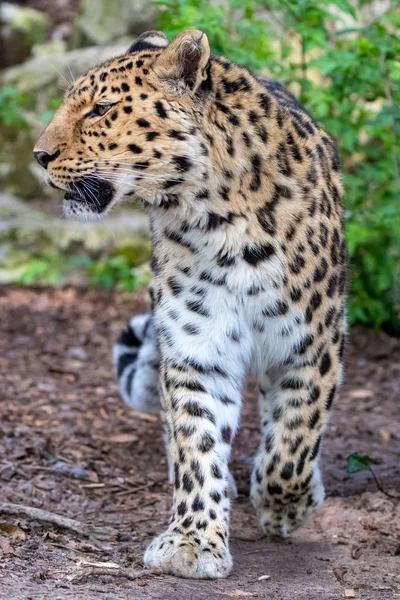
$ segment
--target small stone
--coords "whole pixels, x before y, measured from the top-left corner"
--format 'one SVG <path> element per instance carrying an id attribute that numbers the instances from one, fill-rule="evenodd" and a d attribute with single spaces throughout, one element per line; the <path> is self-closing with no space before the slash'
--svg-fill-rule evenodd
<path id="1" fill-rule="evenodd" d="M 56 486 L 57 485 L 55 481 L 51 480 L 41 480 L 37 482 L 35 482 L 35 487 L 42 490 L 48 491 L 53 490 Z"/>
<path id="2" fill-rule="evenodd" d="M 67 354 L 68 358 L 78 360 L 83 362 L 87 360 L 88 356 L 87 357 L 87 353 L 83 348 L 79 347 L 73 347 L 68 349 Z"/>
<path id="3" fill-rule="evenodd" d="M 0 474 L 0 478 L 2 481 L 9 482 L 15 474 L 16 472 L 15 468 L 11 466 L 7 466 L 1 470 Z"/>
<path id="4" fill-rule="evenodd" d="M 10 2 L 2 2 L 0 5 L 0 20 L 2 24 L 2 35 L 4 46 L 8 50 L 2 54 L 0 60 L 0 69 L 24 61 L 29 55 L 32 48 L 35 44 L 44 40 L 48 26 L 48 19 L 45 13 L 31 8 L 22 7 Z"/>
<path id="5" fill-rule="evenodd" d="M 144 0 L 113 0 L 113 3 L 108 0 L 83 0 L 75 24 L 75 36 L 97 44 L 103 45 L 125 36 L 142 33 L 143 31 L 155 29 L 159 13 L 159 8 L 155 3 Z"/>

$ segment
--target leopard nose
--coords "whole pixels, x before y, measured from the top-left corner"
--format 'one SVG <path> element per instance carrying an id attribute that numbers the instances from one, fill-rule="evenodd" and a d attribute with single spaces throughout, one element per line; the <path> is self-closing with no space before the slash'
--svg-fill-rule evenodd
<path id="1" fill-rule="evenodd" d="M 45 151 L 41 150 L 37 151 L 34 151 L 33 153 L 36 159 L 41 166 L 45 169 L 47 169 L 49 163 L 54 160 L 60 155 L 60 151 L 58 149 L 55 153 L 51 154 Z"/>

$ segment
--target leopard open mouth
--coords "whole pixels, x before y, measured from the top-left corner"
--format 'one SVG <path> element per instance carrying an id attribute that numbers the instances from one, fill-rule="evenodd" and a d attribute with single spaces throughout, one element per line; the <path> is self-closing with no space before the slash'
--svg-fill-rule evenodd
<path id="1" fill-rule="evenodd" d="M 99 214 L 105 211 L 113 199 L 114 193 L 114 187 L 106 180 L 84 177 L 70 184 L 70 190 L 64 195 L 64 202 L 71 203 L 79 203 L 88 210 Z"/>

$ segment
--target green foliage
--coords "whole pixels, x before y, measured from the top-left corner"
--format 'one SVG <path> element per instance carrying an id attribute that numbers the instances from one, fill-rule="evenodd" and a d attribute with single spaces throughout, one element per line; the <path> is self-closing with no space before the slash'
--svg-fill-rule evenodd
<path id="1" fill-rule="evenodd" d="M 207 32 L 211 46 L 216 53 L 225 54 L 232 60 L 256 70 L 263 68 L 274 56 L 274 52 L 270 46 L 270 41 L 265 34 L 268 24 L 256 14 L 257 2 L 250 0 L 230 0 L 220 4 L 207 2 L 209 0 L 163 0 L 156 2 L 167 9 L 162 12 L 160 26 L 169 38 L 173 37 L 184 29 L 198 29 Z"/>
<path id="2" fill-rule="evenodd" d="M 347 473 L 351 474 L 355 474 L 364 471 L 370 471 L 370 466 L 373 462 L 371 458 L 367 455 L 363 456 L 356 452 L 348 456 L 347 461 Z"/>
<path id="3" fill-rule="evenodd" d="M 372 477 L 379 491 L 389 498 L 395 499 L 397 502 L 400 498 L 397 494 L 393 494 L 385 490 L 384 486 L 373 470 L 372 465 L 375 462 L 370 457 L 366 455 L 362 456 L 357 452 L 348 456 L 347 461 L 347 473 L 353 475 L 362 472 L 368 471 Z"/>
<path id="4" fill-rule="evenodd" d="M 266 71 L 286 84 L 337 143 L 344 173 L 347 236 L 352 264 L 349 304 L 349 316 L 352 323 L 361 322 L 374 327 L 384 326 L 394 329 L 400 326 L 400 156 L 400 18 L 397 1 L 391 0 L 383 15 L 367 20 L 361 11 L 374 4 L 373 0 L 267 0 L 227 0 L 216 4 L 203 0 L 164 0 L 159 2 L 166 9 L 162 14 L 160 24 L 169 38 L 185 28 L 196 28 L 207 32 L 213 50 L 256 71 Z M 355 18 L 353 27 L 345 29 L 345 20 Z"/>
<path id="5" fill-rule="evenodd" d="M 56 255 L 54 256 L 38 257 L 34 257 L 26 263 L 25 267 L 19 278 L 19 283 L 25 285 L 31 285 L 35 284 L 46 285 L 52 285 L 57 284 L 61 276 L 62 262 L 60 256 Z"/>
<path id="6" fill-rule="evenodd" d="M 95 287 L 106 289 L 116 289 L 121 291 L 134 292 L 138 287 L 138 280 L 127 260 L 122 256 L 115 256 L 106 257 L 99 261 L 91 261 L 88 265 L 88 275 L 90 283 Z"/>
<path id="7" fill-rule="evenodd" d="M 117 250 L 114 254 L 97 259 L 86 256 L 80 256 L 64 257 L 61 253 L 51 256 L 36 256 L 26 262 L 19 277 L 18 282 L 23 285 L 58 285 L 75 271 L 83 271 L 84 277 L 90 286 L 105 289 L 115 289 L 121 291 L 132 292 L 136 290 L 142 285 L 149 283 L 148 269 L 139 267 L 149 258 L 149 248 L 145 244 L 127 246 Z"/>
<path id="8" fill-rule="evenodd" d="M 22 113 L 22 107 L 26 104 L 26 99 L 24 95 L 17 92 L 17 90 L 11 87 L 7 87 L 1 90 L 0 91 L 0 125 L 8 126 L 17 126 L 24 129 L 26 126 L 25 120 Z"/>
<path id="9" fill-rule="evenodd" d="M 40 114 L 40 118 L 42 122 L 46 125 L 51 121 L 56 111 L 59 107 L 62 101 L 63 97 L 61 96 L 54 97 L 50 97 L 47 102 L 47 108 Z"/>
<path id="10" fill-rule="evenodd" d="M 16 126 L 20 129 L 26 129 L 27 125 L 26 120 L 24 115 L 26 111 L 32 111 L 35 107 L 35 97 L 30 93 L 20 93 L 15 87 L 6 87 L 0 90 L 0 124 L 7 127 Z M 58 95 L 56 96 L 47 98 L 45 108 L 40 114 L 40 119 L 44 124 L 48 124 L 51 120 L 55 112 L 60 105 L 63 97 Z"/>

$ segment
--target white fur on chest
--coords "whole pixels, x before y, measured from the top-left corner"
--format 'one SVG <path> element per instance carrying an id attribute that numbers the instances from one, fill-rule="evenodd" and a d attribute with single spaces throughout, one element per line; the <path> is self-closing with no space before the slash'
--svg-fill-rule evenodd
<path id="1" fill-rule="evenodd" d="M 236 240 L 241 239 L 241 245 L 233 251 L 233 244 L 220 244 L 224 237 L 221 232 L 205 232 L 201 230 L 192 230 L 180 236 L 197 251 L 192 252 L 185 247 L 163 237 L 158 228 L 158 257 L 167 260 L 168 266 L 163 277 L 178 276 L 185 289 L 181 298 L 168 297 L 164 302 L 165 306 L 157 317 L 160 324 L 172 313 L 179 322 L 171 327 L 175 348 L 181 349 L 183 354 L 199 357 L 206 362 L 230 359 L 234 362 L 244 363 L 254 370 L 273 368 L 282 364 L 292 355 L 293 349 L 306 333 L 302 311 L 285 298 L 283 282 L 287 269 L 284 256 L 275 242 L 276 252 L 269 259 L 261 261 L 254 267 L 242 258 L 243 236 L 237 235 Z M 207 318 L 187 310 L 185 302 L 196 297 L 193 291 L 197 286 L 206 291 L 201 300 L 202 305 L 209 314 Z M 264 314 L 283 303 L 289 304 L 285 314 L 268 317 Z M 199 328 L 199 334 L 190 336 L 181 331 L 184 326 L 190 323 Z M 234 258 L 233 264 L 223 267 L 217 259 L 226 253 Z M 215 285 L 204 278 L 205 274 L 215 280 L 224 280 L 223 284 Z M 241 342 L 235 346 L 231 338 L 237 334 Z M 182 275 L 182 269 L 190 270 L 190 274 Z"/>

